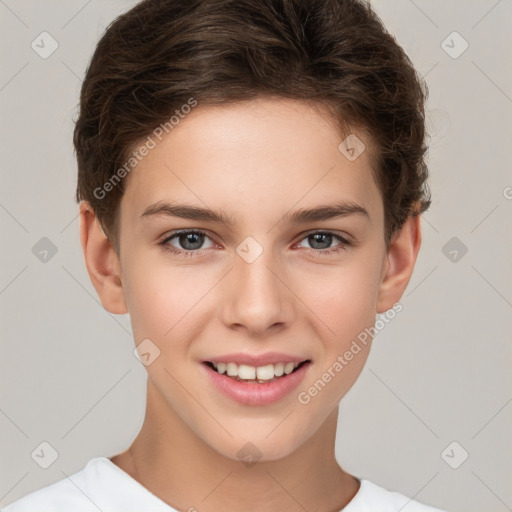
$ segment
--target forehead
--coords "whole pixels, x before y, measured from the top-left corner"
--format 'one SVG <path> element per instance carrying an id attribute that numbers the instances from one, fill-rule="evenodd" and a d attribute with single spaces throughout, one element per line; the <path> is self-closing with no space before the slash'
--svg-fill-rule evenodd
<path id="1" fill-rule="evenodd" d="M 149 205 L 167 200 L 221 209 L 236 219 L 272 219 L 293 207 L 311 207 L 323 202 L 350 201 L 363 205 L 371 214 L 371 218 L 381 215 L 382 201 L 372 175 L 371 162 L 372 143 L 365 134 L 355 131 L 349 134 L 366 147 L 354 161 L 347 157 L 346 146 L 339 147 L 345 138 L 322 106 L 296 100 L 262 98 L 255 100 L 225 105 L 199 105 L 151 149 L 130 174 L 121 205 L 121 216 L 134 222 Z"/>

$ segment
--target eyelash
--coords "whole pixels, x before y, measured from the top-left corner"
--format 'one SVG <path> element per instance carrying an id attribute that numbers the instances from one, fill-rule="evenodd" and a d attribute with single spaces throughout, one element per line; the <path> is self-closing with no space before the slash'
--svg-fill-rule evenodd
<path id="1" fill-rule="evenodd" d="M 189 230 L 179 231 L 173 233 L 169 236 L 159 243 L 163 249 L 173 254 L 186 257 L 193 257 L 198 255 L 202 251 L 198 249 L 192 250 L 180 250 L 168 244 L 171 240 L 182 235 L 192 234 L 203 235 L 210 238 L 206 232 L 198 229 L 193 229 Z M 325 250 L 317 249 L 305 249 L 309 252 L 313 252 L 315 256 L 319 256 L 323 257 L 341 253 L 342 252 L 347 250 L 347 248 L 353 245 L 353 243 L 335 233 L 328 231 L 314 231 L 305 235 L 300 241 L 312 235 L 318 234 L 325 235 L 330 235 L 338 239 L 341 243 L 333 248 Z"/>

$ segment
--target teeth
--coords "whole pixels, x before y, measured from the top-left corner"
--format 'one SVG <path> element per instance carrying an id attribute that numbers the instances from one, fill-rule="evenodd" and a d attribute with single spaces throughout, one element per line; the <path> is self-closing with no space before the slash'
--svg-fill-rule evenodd
<path id="1" fill-rule="evenodd" d="M 284 372 L 285 374 L 289 374 L 293 371 L 295 367 L 294 363 L 290 363 L 292 362 L 285 364 L 284 368 Z"/>
<path id="2" fill-rule="evenodd" d="M 241 380 L 248 380 L 269 381 L 284 374 L 290 374 L 294 369 L 298 367 L 300 363 L 295 363 L 291 362 L 285 363 L 283 362 L 257 367 L 242 364 L 238 365 L 232 362 L 224 363 L 223 361 L 218 363 L 212 363 L 216 370 L 221 374 L 227 373 L 228 376 L 240 379 Z"/>
<path id="3" fill-rule="evenodd" d="M 274 366 L 274 375 L 277 376 L 282 376 L 284 372 L 285 363 L 278 363 L 272 366 Z"/>
<path id="4" fill-rule="evenodd" d="M 273 378 L 274 378 L 274 365 L 270 364 L 265 366 L 259 367 L 256 368 L 256 374 L 258 379 L 263 380 L 269 380 Z"/>
<path id="5" fill-rule="evenodd" d="M 240 365 L 238 368 L 238 376 L 240 379 L 247 380 L 251 380 L 255 379 L 256 373 L 256 369 L 257 368 L 246 365 Z"/>
<path id="6" fill-rule="evenodd" d="M 227 375 L 235 377 L 238 376 L 238 365 L 235 363 L 227 363 Z"/>

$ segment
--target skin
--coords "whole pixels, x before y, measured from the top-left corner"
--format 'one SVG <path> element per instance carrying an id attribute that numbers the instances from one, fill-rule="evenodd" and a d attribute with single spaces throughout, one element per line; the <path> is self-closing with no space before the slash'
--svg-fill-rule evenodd
<path id="1" fill-rule="evenodd" d="M 136 345 L 149 337 L 161 353 L 146 369 L 148 373 L 146 417 L 140 432 L 128 450 L 110 459 L 167 504 L 179 510 L 256 512 L 299 511 L 339 511 L 359 490 L 359 481 L 340 467 L 334 452 L 339 402 L 358 377 L 368 356 L 371 342 L 306 406 L 297 400 L 298 393 L 308 389 L 347 350 L 360 332 L 374 325 L 376 313 L 384 313 L 399 301 L 410 279 L 421 243 L 420 217 L 410 217 L 385 250 L 383 201 L 370 169 L 371 141 L 354 131 L 368 149 L 351 162 L 337 149 L 343 138 L 322 107 L 301 101 L 265 97 L 247 102 L 218 106 L 199 105 L 153 149 L 130 174 L 120 208 L 119 255 L 105 236 L 88 202 L 80 204 L 81 242 L 89 275 L 105 309 L 114 314 L 129 313 Z M 201 368 L 203 359 L 232 352 L 262 353 L 276 351 L 308 357 L 313 361 L 300 387 L 275 404 L 264 406 L 240 405 L 213 389 Z M 233 226 L 161 215 L 140 219 L 141 212 L 162 199 L 223 211 L 237 220 Z M 298 225 L 282 221 L 287 211 L 313 207 L 341 200 L 352 201 L 367 209 L 369 218 L 359 214 Z M 193 257 L 172 254 L 159 244 L 178 229 L 206 230 L 207 236 L 198 240 L 177 237 L 166 244 L 186 252 L 196 251 Z M 263 253 L 250 264 L 236 253 L 237 246 L 250 235 L 263 247 Z M 338 238 L 316 241 L 308 235 L 327 230 L 354 242 L 344 250 L 324 256 L 319 253 L 341 246 Z M 249 441 L 263 454 L 255 465 L 248 467 L 237 458 L 238 451 Z"/>

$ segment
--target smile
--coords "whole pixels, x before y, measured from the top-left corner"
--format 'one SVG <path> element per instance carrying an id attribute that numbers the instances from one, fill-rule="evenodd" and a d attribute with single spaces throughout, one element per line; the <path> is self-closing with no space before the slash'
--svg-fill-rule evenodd
<path id="1" fill-rule="evenodd" d="M 300 366 L 310 361 L 306 360 L 301 362 L 281 362 L 273 364 L 269 364 L 264 366 L 252 366 L 244 364 L 239 364 L 232 362 L 225 363 L 221 362 L 216 363 L 208 361 L 205 363 L 211 367 L 221 375 L 225 374 L 229 377 L 235 380 L 247 382 L 255 382 L 259 383 L 272 382 L 284 375 L 288 375 L 294 372 Z"/>
<path id="2" fill-rule="evenodd" d="M 205 361 L 199 365 L 204 370 L 213 390 L 218 391 L 223 395 L 243 405 L 258 406 L 268 405 L 279 401 L 289 395 L 304 379 L 312 364 L 310 359 L 299 362 L 280 362 L 258 366 L 252 366 L 244 364 Z"/>

